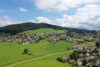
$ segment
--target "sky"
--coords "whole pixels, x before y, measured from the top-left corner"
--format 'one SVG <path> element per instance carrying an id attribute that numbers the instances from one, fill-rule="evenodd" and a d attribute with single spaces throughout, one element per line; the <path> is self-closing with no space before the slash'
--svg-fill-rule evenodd
<path id="1" fill-rule="evenodd" d="M 2 27 L 8 25 L 22 23 L 26 22 L 41 23 L 46 23 L 50 24 L 57 25 L 65 27 L 77 28 L 93 30 L 100 30 L 100 0 L 0 0 L 0 27 Z"/>

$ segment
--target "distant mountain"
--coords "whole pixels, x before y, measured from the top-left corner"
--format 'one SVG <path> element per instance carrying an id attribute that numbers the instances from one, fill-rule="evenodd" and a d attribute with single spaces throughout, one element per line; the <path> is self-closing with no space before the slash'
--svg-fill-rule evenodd
<path id="1" fill-rule="evenodd" d="M 34 23 L 29 22 L 25 23 L 19 24 L 10 25 L 3 27 L 0 28 L 0 32 L 7 33 L 14 34 L 25 31 L 29 30 L 33 30 L 41 28 L 50 28 L 58 30 L 65 30 L 79 33 L 91 33 L 96 34 L 96 31 L 92 31 L 84 29 L 82 29 L 70 28 L 64 27 L 53 25 L 48 24 L 44 23 Z"/>

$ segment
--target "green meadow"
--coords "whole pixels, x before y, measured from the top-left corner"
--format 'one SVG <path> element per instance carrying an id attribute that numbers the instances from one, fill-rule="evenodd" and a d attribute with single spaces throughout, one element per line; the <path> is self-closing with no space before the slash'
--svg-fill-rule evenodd
<path id="1" fill-rule="evenodd" d="M 29 44 L 18 44 L 15 42 L 7 42 L 3 43 L 5 42 L 0 42 L 0 67 L 48 67 L 46 66 L 51 67 L 51 66 L 56 67 L 70 67 L 70 65 L 68 64 L 61 63 L 56 60 L 57 57 L 63 56 L 67 56 L 73 51 L 68 51 L 67 52 L 66 47 L 71 46 L 72 46 L 72 44 L 68 42 L 62 41 L 61 41 L 54 43 L 49 43 L 48 41 L 44 40 L 41 41 L 37 43 Z M 27 55 L 23 54 L 23 50 L 26 48 L 28 48 L 31 53 L 33 54 L 31 55 Z M 81 43 L 81 47 L 82 46 L 86 44 L 89 46 L 90 44 L 94 45 L 94 43 L 92 42 L 86 42 L 86 43 L 82 45 Z"/>
<path id="2" fill-rule="evenodd" d="M 42 29 L 37 29 L 33 31 L 34 30 L 24 31 L 25 32 L 29 32 L 35 34 L 39 34 L 44 33 L 48 34 L 57 33 L 64 33 L 66 31 L 64 30 L 57 30 L 50 28 L 40 28 Z"/>
<path id="3" fill-rule="evenodd" d="M 63 41 L 62 41 L 55 43 L 50 43 L 44 40 L 40 41 L 39 43 L 27 44 L 18 44 L 14 42 L 13 43 L 11 42 L 6 42 L 8 43 L 1 42 L 0 45 L 0 52 L 1 50 L 0 55 L 0 67 L 4 67 L 11 64 L 26 60 L 39 57 L 44 56 L 49 54 L 53 54 L 61 52 L 63 53 L 64 52 L 68 52 L 66 50 L 66 46 L 67 48 L 70 44 L 70 43 Z M 23 50 L 26 48 L 30 49 L 28 50 L 33 54 L 29 56 L 30 55 L 24 55 L 23 52 Z"/>
<path id="4" fill-rule="evenodd" d="M 95 42 L 85 42 L 81 44 L 75 44 L 64 41 L 60 41 L 55 43 L 51 43 L 45 40 L 42 40 L 37 43 L 27 44 L 19 44 L 15 42 L 0 42 L 0 67 L 70 67 L 70 64 L 66 63 L 63 63 L 59 62 L 56 60 L 58 56 L 59 57 L 67 56 L 73 51 L 69 51 L 65 48 L 72 46 L 78 45 L 79 46 L 90 46 L 95 44 Z M 50 29 L 42 28 L 44 29 L 39 29 L 32 31 L 33 30 L 25 31 L 26 32 L 30 32 L 34 34 L 34 33 L 38 34 L 43 33 L 53 34 L 51 33 L 62 33 L 65 31 L 63 30 L 58 30 Z M 23 54 L 23 52 L 26 47 L 32 55 L 29 55 Z"/>

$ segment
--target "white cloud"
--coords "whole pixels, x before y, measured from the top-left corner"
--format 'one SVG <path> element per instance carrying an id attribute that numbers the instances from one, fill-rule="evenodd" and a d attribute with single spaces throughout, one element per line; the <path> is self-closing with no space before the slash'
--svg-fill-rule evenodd
<path id="1" fill-rule="evenodd" d="M 0 17 L 0 27 L 2 27 L 8 25 L 15 24 L 22 23 L 22 21 L 15 21 L 11 19 L 7 16 L 2 16 L 4 17 Z"/>
<path id="2" fill-rule="evenodd" d="M 21 7 L 18 9 L 22 12 L 26 12 L 29 11 L 25 8 Z"/>
<path id="3" fill-rule="evenodd" d="M 52 23 L 53 21 L 52 20 L 46 17 L 41 17 L 43 16 L 39 17 L 38 17 L 32 20 L 31 21 L 31 22 L 38 23 L 43 23 L 54 24 Z"/>
<path id="4" fill-rule="evenodd" d="M 64 16 L 61 20 L 60 18 L 61 22 L 58 22 L 63 25 L 61 26 L 73 27 L 78 28 L 82 28 L 91 29 L 100 30 L 100 6 L 96 5 L 87 5 L 83 8 L 81 8 L 77 9 L 77 13 L 76 14 L 72 16 L 68 16 L 67 14 L 65 15 Z"/>
<path id="5" fill-rule="evenodd" d="M 61 18 L 57 18 L 52 20 L 46 17 L 41 17 L 43 16 L 37 17 L 37 18 L 33 20 L 33 22 L 38 23 L 45 23 L 57 25 L 65 27 L 81 28 L 89 29 L 93 30 L 92 29 L 96 30 L 100 30 L 100 0 L 31 0 L 34 1 L 35 4 L 39 9 L 46 10 L 56 11 L 54 10 L 62 12 L 67 10 L 71 8 L 76 8 L 76 13 L 74 15 L 70 15 L 70 17 L 67 13 L 62 16 Z M 0 19 L 0 22 L 1 26 L 12 24 L 19 22 L 20 21 L 14 21 L 12 20 L 8 17 L 4 17 Z M 20 10 L 22 12 L 27 12 L 28 10 L 24 8 L 21 7 Z M 82 6 L 83 5 L 85 6 Z"/>
<path id="6" fill-rule="evenodd" d="M 100 30 L 100 6 L 96 5 L 88 4 L 90 5 L 87 5 L 83 8 L 78 8 L 76 14 L 71 16 L 67 15 L 68 14 L 63 15 L 63 17 L 62 18 L 58 18 L 54 20 L 49 19 L 45 17 L 39 17 L 35 19 L 39 21 L 35 21 L 35 22 L 40 23 L 44 22 L 47 23 L 61 26 L 66 27 L 81 28 L 93 30 Z"/>
<path id="7" fill-rule="evenodd" d="M 75 8 L 76 9 L 76 13 L 72 15 L 69 16 L 67 13 L 61 18 L 58 18 L 54 20 L 52 20 L 51 24 L 54 24 L 66 27 L 70 27 L 79 28 L 91 29 L 100 30 L 100 0 L 34 0 L 34 1 L 36 5 L 39 9 L 47 11 L 46 10 L 56 11 L 54 10 L 59 11 L 61 12 L 66 11 L 71 8 Z"/>
<path id="8" fill-rule="evenodd" d="M 44 10 L 51 10 L 64 11 L 70 8 L 77 8 L 81 6 L 79 5 L 91 4 L 100 3 L 100 0 L 33 0 L 38 8 Z"/>

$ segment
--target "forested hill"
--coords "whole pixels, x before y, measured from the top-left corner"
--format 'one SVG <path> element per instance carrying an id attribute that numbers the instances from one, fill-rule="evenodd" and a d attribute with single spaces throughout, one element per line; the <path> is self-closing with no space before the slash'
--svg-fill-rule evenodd
<path id="1" fill-rule="evenodd" d="M 25 31 L 30 30 L 34 30 L 42 28 L 51 28 L 57 30 L 66 30 L 71 32 L 84 33 L 91 33 L 96 34 L 96 31 L 92 31 L 84 29 L 82 29 L 70 28 L 64 27 L 53 25 L 48 24 L 44 23 L 34 23 L 29 22 L 25 23 L 19 24 L 10 25 L 3 27 L 0 28 L 0 32 L 3 33 L 7 33 L 14 34 Z"/>

